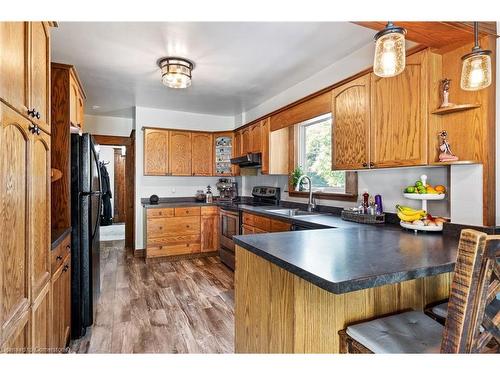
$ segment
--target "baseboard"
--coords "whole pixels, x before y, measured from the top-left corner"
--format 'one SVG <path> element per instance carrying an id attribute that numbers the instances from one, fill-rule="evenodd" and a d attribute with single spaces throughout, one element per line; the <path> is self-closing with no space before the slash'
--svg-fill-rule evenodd
<path id="1" fill-rule="evenodd" d="M 144 249 L 134 249 L 133 254 L 134 257 L 140 258 L 144 258 L 146 253 L 146 250 Z"/>
<path id="2" fill-rule="evenodd" d="M 176 261 L 180 260 L 197 258 L 208 257 L 216 256 L 218 255 L 218 251 L 214 251 L 210 252 L 207 252 L 188 254 L 165 256 L 154 257 L 148 258 L 146 256 L 145 261 L 146 263 L 150 263 L 168 261 Z"/>

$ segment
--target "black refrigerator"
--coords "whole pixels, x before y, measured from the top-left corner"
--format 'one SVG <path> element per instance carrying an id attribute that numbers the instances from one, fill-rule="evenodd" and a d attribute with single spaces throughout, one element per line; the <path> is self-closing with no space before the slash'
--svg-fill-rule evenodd
<path id="1" fill-rule="evenodd" d="M 77 134 L 71 134 L 71 202 L 72 240 L 72 253 L 71 264 L 72 268 L 71 281 L 71 330 L 73 339 L 79 338 L 85 334 L 86 328 L 93 324 L 95 311 L 100 290 L 100 238 L 101 184 L 97 150 L 91 135 L 86 133 L 81 135 Z"/>

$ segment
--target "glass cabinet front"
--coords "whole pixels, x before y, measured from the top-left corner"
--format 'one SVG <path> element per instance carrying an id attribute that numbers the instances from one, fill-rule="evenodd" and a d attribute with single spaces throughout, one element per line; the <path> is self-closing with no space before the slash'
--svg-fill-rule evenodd
<path id="1" fill-rule="evenodd" d="M 232 171 L 232 167 L 230 161 L 232 154 L 232 137 L 228 136 L 221 136 L 215 138 L 215 171 L 216 175 L 231 175 Z"/>

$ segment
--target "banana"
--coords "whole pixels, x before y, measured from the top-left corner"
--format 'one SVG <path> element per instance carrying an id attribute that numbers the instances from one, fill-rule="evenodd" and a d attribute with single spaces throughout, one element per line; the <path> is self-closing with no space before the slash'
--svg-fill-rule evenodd
<path id="1" fill-rule="evenodd" d="M 403 214 L 404 215 L 409 216 L 413 216 L 418 214 L 422 216 L 424 216 L 426 215 L 426 211 L 422 210 L 416 210 L 410 207 L 398 205 L 396 205 L 397 210 Z"/>
<path id="2" fill-rule="evenodd" d="M 424 215 L 423 215 L 420 213 L 413 214 L 411 215 L 407 215 L 399 211 L 398 210 L 397 214 L 399 218 L 403 221 L 408 222 L 412 222 L 416 220 L 420 220 Z"/>

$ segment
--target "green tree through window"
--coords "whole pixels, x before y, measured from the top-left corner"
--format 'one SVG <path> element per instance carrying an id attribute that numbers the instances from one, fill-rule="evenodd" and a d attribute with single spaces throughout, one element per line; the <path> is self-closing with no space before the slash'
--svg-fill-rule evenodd
<path id="1" fill-rule="evenodd" d="M 331 132 L 331 115 L 316 117 L 299 125 L 299 141 L 300 145 L 299 150 L 299 163 L 303 168 L 306 174 L 311 178 L 314 191 L 335 192 L 345 192 L 345 171 L 331 171 L 331 143 L 332 139 Z"/>

